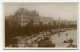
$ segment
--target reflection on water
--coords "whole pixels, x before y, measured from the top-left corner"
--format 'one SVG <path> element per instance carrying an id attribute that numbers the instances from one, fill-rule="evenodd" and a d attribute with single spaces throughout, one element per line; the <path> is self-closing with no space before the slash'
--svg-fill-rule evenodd
<path id="1" fill-rule="evenodd" d="M 51 39 L 49 40 L 53 41 L 51 42 L 56 44 L 56 47 L 66 47 L 70 44 L 68 43 L 63 43 L 65 39 L 66 41 L 66 32 L 68 34 L 67 37 L 67 39 L 73 39 L 74 40 L 73 44 L 77 45 L 77 30 L 68 30 L 64 32 L 60 32 L 60 38 L 58 34 L 59 33 L 57 33 L 53 35 L 51 35 Z"/>

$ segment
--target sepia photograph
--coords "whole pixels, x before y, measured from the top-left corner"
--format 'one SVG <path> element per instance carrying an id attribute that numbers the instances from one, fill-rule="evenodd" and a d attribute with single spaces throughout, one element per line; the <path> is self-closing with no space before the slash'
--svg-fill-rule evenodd
<path id="1" fill-rule="evenodd" d="M 4 2 L 3 5 L 3 11 L 4 27 L 4 33 L 3 40 L 4 38 L 3 43 L 4 49 L 78 49 L 78 22 L 79 13 L 78 10 L 79 10 L 78 7 L 78 2 Z"/>

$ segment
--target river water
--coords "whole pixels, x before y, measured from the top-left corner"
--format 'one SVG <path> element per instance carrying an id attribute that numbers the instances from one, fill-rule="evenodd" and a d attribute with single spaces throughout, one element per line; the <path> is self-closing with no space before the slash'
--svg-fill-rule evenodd
<path id="1" fill-rule="evenodd" d="M 76 45 L 77 45 L 77 30 L 68 30 L 64 32 L 60 32 L 60 37 L 57 32 L 56 34 L 50 36 L 50 40 L 53 41 L 51 42 L 56 44 L 56 47 L 65 47 L 69 46 L 70 43 L 63 43 L 65 39 L 66 41 L 66 32 L 68 34 L 67 37 L 68 41 L 69 39 L 73 39 L 73 44 Z"/>

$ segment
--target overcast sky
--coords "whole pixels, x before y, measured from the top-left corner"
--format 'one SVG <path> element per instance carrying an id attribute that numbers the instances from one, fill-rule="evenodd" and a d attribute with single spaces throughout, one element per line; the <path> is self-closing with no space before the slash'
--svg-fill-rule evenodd
<path id="1" fill-rule="evenodd" d="M 35 10 L 40 13 L 39 14 L 39 15 L 45 17 L 52 17 L 54 19 L 58 19 L 59 16 L 62 20 L 76 20 L 78 16 L 78 3 L 61 3 L 57 2 L 59 3 L 5 3 L 5 15 L 8 16 L 11 14 L 13 14 L 20 8 L 24 8 L 30 11 Z"/>

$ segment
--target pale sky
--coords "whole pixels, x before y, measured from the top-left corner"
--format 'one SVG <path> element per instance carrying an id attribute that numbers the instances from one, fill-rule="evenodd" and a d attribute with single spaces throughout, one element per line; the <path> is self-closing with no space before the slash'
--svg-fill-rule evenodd
<path id="1" fill-rule="evenodd" d="M 67 2 L 63 3 L 56 2 L 52 3 L 5 3 L 5 15 L 8 16 L 11 14 L 13 14 L 20 8 L 24 8 L 30 11 L 35 10 L 38 12 L 40 16 L 47 17 L 52 17 L 54 19 L 58 19 L 59 17 L 63 20 L 76 20 L 78 16 L 78 3 L 69 3 L 71 2 L 65 3 Z"/>

